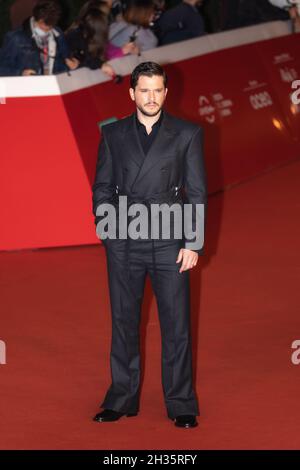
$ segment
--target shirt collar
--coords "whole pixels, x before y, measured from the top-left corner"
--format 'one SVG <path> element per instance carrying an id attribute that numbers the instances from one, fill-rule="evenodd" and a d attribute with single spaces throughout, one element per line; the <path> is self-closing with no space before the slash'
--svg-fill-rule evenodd
<path id="1" fill-rule="evenodd" d="M 157 126 L 161 126 L 160 125 L 163 119 L 164 113 L 163 109 L 162 108 L 161 113 L 159 119 L 153 124 L 152 129 Z M 138 119 L 137 112 L 135 112 L 135 117 L 138 128 L 144 127 L 145 128 L 144 124 Z"/>

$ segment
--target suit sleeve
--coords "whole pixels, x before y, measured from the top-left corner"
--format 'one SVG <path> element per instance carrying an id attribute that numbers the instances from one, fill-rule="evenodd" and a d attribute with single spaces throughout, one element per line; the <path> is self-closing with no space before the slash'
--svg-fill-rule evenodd
<path id="1" fill-rule="evenodd" d="M 113 198 L 115 194 L 115 187 L 113 181 L 113 168 L 111 152 L 110 152 L 105 133 L 102 128 L 102 135 L 98 150 L 98 157 L 97 161 L 95 179 L 92 187 L 93 197 L 93 213 L 95 216 L 95 224 L 97 224 L 102 217 L 100 216 L 96 216 L 96 212 L 99 205 L 106 203 L 112 202 Z"/>
<path id="2" fill-rule="evenodd" d="M 206 175 L 203 151 L 203 128 L 198 128 L 194 133 L 188 147 L 185 158 L 184 177 L 184 189 L 186 198 L 185 202 L 192 205 L 192 219 L 188 221 L 188 228 L 196 233 L 196 236 L 192 239 L 185 239 L 185 248 L 194 250 L 200 255 L 204 255 L 204 247 L 197 249 L 193 248 L 193 243 L 197 238 L 200 239 L 200 231 L 205 231 L 205 227 L 207 207 L 207 190 Z M 200 223 L 198 227 L 196 225 L 196 212 L 197 204 L 203 204 L 204 210 L 204 219 L 199 219 Z"/>

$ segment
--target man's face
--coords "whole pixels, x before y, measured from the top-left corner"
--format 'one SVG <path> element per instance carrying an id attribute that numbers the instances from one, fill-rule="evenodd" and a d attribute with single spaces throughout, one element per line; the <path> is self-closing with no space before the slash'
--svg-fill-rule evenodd
<path id="1" fill-rule="evenodd" d="M 135 101 L 137 107 L 141 113 L 147 116 L 154 116 L 158 114 L 162 108 L 164 102 L 167 94 L 167 88 L 165 88 L 162 76 L 156 75 L 149 77 L 142 75 L 138 78 L 138 82 L 135 89 L 130 88 L 129 92 L 132 100 Z"/>
<path id="2" fill-rule="evenodd" d="M 46 24 L 43 20 L 38 20 L 37 22 L 36 20 L 36 25 L 42 30 L 46 33 L 47 33 L 53 29 L 53 26 L 50 26 Z"/>

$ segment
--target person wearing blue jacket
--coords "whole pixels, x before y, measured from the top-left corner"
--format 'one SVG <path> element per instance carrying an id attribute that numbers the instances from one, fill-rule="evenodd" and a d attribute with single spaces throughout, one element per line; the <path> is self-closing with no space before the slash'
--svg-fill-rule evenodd
<path id="1" fill-rule="evenodd" d="M 2 48 L 0 50 L 0 76 L 17 76 L 46 75 L 57 74 L 78 68 L 78 60 L 69 58 L 69 50 L 63 32 L 56 25 L 60 17 L 61 11 L 59 4 L 54 1 L 45 0 L 37 3 L 33 10 L 33 15 L 25 20 L 21 27 L 6 34 Z"/>

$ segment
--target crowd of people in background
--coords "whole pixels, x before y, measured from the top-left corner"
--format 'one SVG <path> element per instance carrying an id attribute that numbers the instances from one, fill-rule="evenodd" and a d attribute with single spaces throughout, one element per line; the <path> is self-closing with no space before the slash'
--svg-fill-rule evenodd
<path id="1" fill-rule="evenodd" d="M 132 54 L 138 55 L 147 50 L 212 33 L 273 20 L 285 20 L 291 17 L 295 22 L 299 21 L 299 14 L 295 0 L 148 0 L 91 0 L 83 2 L 74 21 L 63 30 L 60 26 L 63 10 L 60 0 L 38 0 L 32 11 L 32 15 L 26 19 L 20 27 L 6 34 L 0 51 L 0 76 L 22 76 L 55 74 L 83 67 L 101 70 L 110 77 L 114 77 L 115 73 L 108 60 Z"/>

